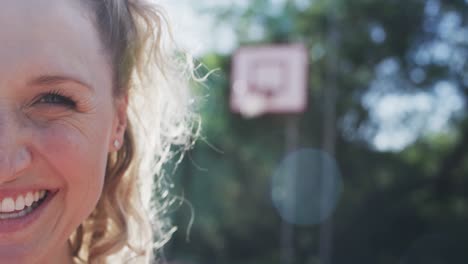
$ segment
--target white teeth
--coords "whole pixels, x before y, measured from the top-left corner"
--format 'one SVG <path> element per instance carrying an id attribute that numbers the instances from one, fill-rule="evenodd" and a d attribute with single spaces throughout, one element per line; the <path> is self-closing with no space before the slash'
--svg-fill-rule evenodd
<path id="1" fill-rule="evenodd" d="M 24 201 L 25 199 L 25 204 L 26 206 L 30 206 L 32 205 L 34 201 L 34 197 L 32 193 L 30 192 L 29 191 L 26 195 Z"/>
<path id="2" fill-rule="evenodd" d="M 27 207 L 27 208 L 23 210 L 18 212 L 8 213 L 1 213 L 0 215 L 0 219 L 9 219 L 21 217 L 27 215 L 25 214 L 29 214 L 33 209 L 33 207 Z"/>
<path id="3" fill-rule="evenodd" d="M 8 197 L 8 198 L 3 199 L 1 208 L 2 210 L 2 212 L 11 212 L 15 210 L 15 203 L 12 198 Z"/>
<path id="4" fill-rule="evenodd" d="M 42 199 L 46 196 L 47 192 L 46 190 L 40 190 L 42 191 L 29 192 L 25 194 L 27 195 L 22 195 L 20 194 L 15 197 L 6 197 L 2 199 L 0 199 L 0 219 L 3 219 L 1 214 L 4 213 L 8 213 L 16 211 L 21 211 L 26 210 L 24 209 L 30 207 L 36 202 L 37 202 Z"/>
<path id="5" fill-rule="evenodd" d="M 24 199 L 22 195 L 19 195 L 16 200 L 15 203 L 15 210 L 19 211 L 24 209 L 25 205 L 25 203 Z"/>

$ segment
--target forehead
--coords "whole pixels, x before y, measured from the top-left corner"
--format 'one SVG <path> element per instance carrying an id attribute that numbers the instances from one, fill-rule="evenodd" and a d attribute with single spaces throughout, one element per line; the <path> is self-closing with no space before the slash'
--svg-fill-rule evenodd
<path id="1" fill-rule="evenodd" d="M 103 78 L 103 71 L 109 71 L 104 52 L 100 41 L 91 19 L 91 15 L 78 0 L 2 0 L 0 8 L 0 77 L 3 78 L 20 74 L 43 74 L 45 70 L 50 73 L 58 73 L 79 75 L 91 82 L 97 82 Z"/>

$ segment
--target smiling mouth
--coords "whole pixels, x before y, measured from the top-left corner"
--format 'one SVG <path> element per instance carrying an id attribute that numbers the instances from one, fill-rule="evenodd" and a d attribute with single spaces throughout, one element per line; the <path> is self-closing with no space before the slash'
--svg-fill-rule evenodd
<path id="1" fill-rule="evenodd" d="M 41 205 L 47 198 L 51 191 L 44 190 L 34 194 L 30 197 L 26 196 L 26 198 L 19 202 L 17 198 L 15 202 L 12 198 L 6 198 L 1 201 L 0 220 L 10 220 L 14 219 L 21 218 L 31 213 Z"/>

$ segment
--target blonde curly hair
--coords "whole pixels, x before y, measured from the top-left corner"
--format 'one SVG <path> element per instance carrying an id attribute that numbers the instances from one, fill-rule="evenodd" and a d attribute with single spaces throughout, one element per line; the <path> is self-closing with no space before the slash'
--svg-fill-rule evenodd
<path id="1" fill-rule="evenodd" d="M 114 96 L 129 95 L 128 124 L 122 148 L 118 152 L 109 154 L 103 191 L 95 210 L 78 228 L 69 239 L 75 261 L 86 263 L 150 263 L 154 258 L 153 250 L 160 248 L 169 238 L 173 230 L 161 216 L 164 212 L 164 199 L 167 195 L 167 184 L 163 176 L 163 164 L 175 155 L 174 146 L 179 146 L 181 151 L 188 147 L 195 119 L 190 110 L 189 94 L 186 88 L 193 69 L 189 58 L 174 48 L 167 19 L 160 6 L 146 0 L 84 0 L 85 6 L 92 14 L 92 18 L 113 70 Z M 156 198 L 151 199 L 151 193 L 156 194 Z"/>

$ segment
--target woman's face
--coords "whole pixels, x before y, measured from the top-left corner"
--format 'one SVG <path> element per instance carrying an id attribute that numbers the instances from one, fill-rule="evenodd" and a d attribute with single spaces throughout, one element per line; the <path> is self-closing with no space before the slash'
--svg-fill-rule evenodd
<path id="1" fill-rule="evenodd" d="M 0 13 L 0 216 L 0 263 L 14 263 L 63 262 L 60 258 L 68 252 L 67 239 L 76 228 L 93 210 L 100 196 L 103 185 L 107 156 L 113 149 L 112 143 L 116 138 L 121 139 L 125 124 L 125 100 L 114 100 L 112 96 L 111 71 L 103 48 L 88 12 L 78 1 L 70 0 L 7 0 L 1 2 Z"/>

